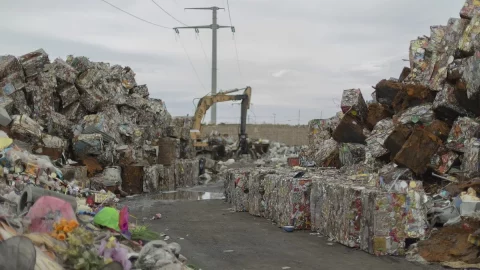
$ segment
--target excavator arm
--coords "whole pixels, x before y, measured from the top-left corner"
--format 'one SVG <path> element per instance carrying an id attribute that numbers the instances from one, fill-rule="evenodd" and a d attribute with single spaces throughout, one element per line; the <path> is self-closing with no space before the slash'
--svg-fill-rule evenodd
<path id="1" fill-rule="evenodd" d="M 235 95 L 228 95 L 228 94 L 239 91 L 239 89 L 232 90 L 218 93 L 219 94 L 205 96 L 200 99 L 197 106 L 194 117 L 194 120 L 191 132 L 191 137 L 194 142 L 194 146 L 199 147 L 204 147 L 208 145 L 207 143 L 203 143 L 199 141 L 201 129 L 201 123 L 206 113 L 211 106 L 216 103 L 229 101 L 242 100 L 240 131 L 240 140 L 242 141 L 244 137 L 246 141 L 246 121 L 247 111 L 250 107 L 251 95 L 251 87 L 246 87 L 243 94 Z M 240 148 L 245 148 L 245 147 L 241 141 Z"/>

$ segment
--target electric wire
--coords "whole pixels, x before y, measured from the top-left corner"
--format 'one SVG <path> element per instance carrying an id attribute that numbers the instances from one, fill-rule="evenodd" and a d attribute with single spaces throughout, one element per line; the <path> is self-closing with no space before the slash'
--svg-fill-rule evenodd
<path id="1" fill-rule="evenodd" d="M 209 59 L 204 48 L 204 46 L 200 36 L 197 32 L 196 34 L 201 46 L 201 48 L 204 54 L 206 62 L 207 62 L 207 66 L 210 66 Z"/>
<path id="2" fill-rule="evenodd" d="M 235 37 L 235 34 L 233 34 L 233 40 L 235 49 L 237 65 L 239 73 L 242 78 L 242 73 L 240 65 L 238 50 Z M 231 15 L 231 11 L 229 3 L 229 0 L 226 0 L 228 12 L 229 15 L 230 25 L 233 26 Z"/>
<path id="3" fill-rule="evenodd" d="M 151 0 L 153 3 L 165 13 L 173 19 L 181 24 L 185 26 L 189 26 L 187 25 L 176 18 L 163 8 L 156 2 L 153 0 Z"/>
<path id="4" fill-rule="evenodd" d="M 144 22 L 161 28 L 168 29 L 173 29 L 170 27 L 168 27 L 157 24 L 144 19 L 126 11 L 116 6 L 105 0 L 100 0 L 103 2 L 124 13 L 129 15 L 135 18 Z"/>
<path id="5" fill-rule="evenodd" d="M 186 55 L 193 70 L 197 78 L 197 79 L 201 85 L 204 90 L 207 91 L 202 81 L 201 80 L 199 75 L 185 47 L 180 36 L 178 35 L 179 40 Z"/>

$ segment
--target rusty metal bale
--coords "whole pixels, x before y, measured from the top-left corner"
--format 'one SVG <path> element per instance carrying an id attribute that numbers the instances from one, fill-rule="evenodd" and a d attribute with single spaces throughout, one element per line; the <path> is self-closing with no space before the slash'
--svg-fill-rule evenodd
<path id="1" fill-rule="evenodd" d="M 426 172 L 427 166 L 430 162 L 432 157 L 437 151 L 442 144 L 441 140 L 438 137 L 427 131 L 422 129 L 415 129 L 411 135 L 408 139 L 404 144 L 401 150 L 395 156 L 394 160 L 397 164 L 402 165 L 407 167 L 417 174 L 422 174 Z"/>
<path id="2" fill-rule="evenodd" d="M 352 143 L 365 143 L 366 135 L 365 137 L 364 130 L 365 128 L 361 120 L 357 118 L 350 115 L 344 115 L 344 117 L 340 120 L 340 124 L 336 128 L 332 136 L 337 142 Z"/>
<path id="3" fill-rule="evenodd" d="M 394 99 L 398 93 L 400 91 L 403 89 L 403 85 L 400 83 L 395 81 L 383 79 L 375 86 L 375 89 L 376 99 L 378 103 L 391 107 Z"/>
<path id="4" fill-rule="evenodd" d="M 174 164 L 174 161 L 180 157 L 180 153 L 179 140 L 174 138 L 159 138 L 155 145 L 159 147 L 158 163 L 160 164 L 169 166 Z"/>
<path id="5" fill-rule="evenodd" d="M 125 165 L 121 166 L 122 174 L 121 172 L 122 180 L 122 190 L 130 194 L 143 194 L 143 181 L 145 172 L 144 171 L 144 166 L 140 165 Z"/>

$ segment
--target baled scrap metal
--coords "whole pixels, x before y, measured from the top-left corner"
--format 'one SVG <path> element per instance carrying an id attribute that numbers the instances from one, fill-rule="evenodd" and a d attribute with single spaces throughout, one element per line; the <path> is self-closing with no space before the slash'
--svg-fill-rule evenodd
<path id="1" fill-rule="evenodd" d="M 312 180 L 307 178 L 293 178 L 287 175 L 287 176 L 281 179 L 278 186 L 279 192 L 278 190 L 277 212 L 276 210 L 277 217 L 273 221 L 277 223 L 277 226 L 284 226 L 288 225 L 293 226 L 298 230 L 307 230 L 311 228 L 310 211 L 310 195 Z"/>
<path id="2" fill-rule="evenodd" d="M 61 83 L 74 84 L 78 73 L 73 67 L 68 64 L 63 60 L 57 57 L 51 65 L 52 70 L 56 77 Z"/>
<path id="3" fill-rule="evenodd" d="M 107 93 L 103 92 L 100 86 L 105 83 L 105 77 L 108 74 L 106 70 L 96 69 L 92 68 L 87 70 L 79 75 L 76 80 L 75 84 L 79 89 L 82 92 L 80 100 L 82 104 L 88 111 L 92 112 L 96 112 L 101 106 L 107 102 Z"/>
<path id="4" fill-rule="evenodd" d="M 92 62 L 86 57 L 83 56 L 75 57 L 73 55 L 69 55 L 68 57 L 67 55 L 66 63 L 71 66 L 80 73 L 82 73 L 86 71 L 94 66 Z"/>
<path id="5" fill-rule="evenodd" d="M 317 151 L 314 155 L 314 160 L 317 166 L 331 167 L 335 166 L 335 167 L 340 165 L 339 163 L 339 159 L 338 144 L 335 140 L 331 139 L 329 139 L 321 142 L 318 146 Z"/>
<path id="6" fill-rule="evenodd" d="M 394 163 L 393 162 L 388 164 L 387 164 L 382 167 L 378 170 L 378 181 L 377 181 L 375 186 L 382 189 L 386 191 L 390 190 L 391 183 L 395 182 L 395 180 L 400 179 L 412 179 L 413 177 L 412 171 L 409 169 L 404 167 L 400 167 Z"/>
<path id="7" fill-rule="evenodd" d="M 464 55 L 472 55 L 475 49 L 479 49 L 479 45 L 478 40 L 479 42 L 480 28 L 480 14 L 475 14 L 471 19 L 468 25 L 463 33 L 462 37 L 459 42 L 458 47 L 458 48 L 462 53 Z"/>
<path id="8" fill-rule="evenodd" d="M 464 86 L 467 92 L 467 96 L 469 99 L 473 99 L 477 97 L 479 93 L 480 84 L 480 80 L 477 75 L 478 71 L 480 67 L 480 51 L 476 51 L 473 56 L 466 58 L 465 64 L 462 75 L 460 79 L 461 82 Z"/>
<path id="9" fill-rule="evenodd" d="M 32 114 L 33 118 L 39 122 L 44 122 L 49 116 L 52 111 L 54 111 L 54 105 L 53 94 L 57 86 L 57 82 L 55 76 L 50 72 L 39 72 L 36 78 L 36 83 L 38 87 L 33 88 L 36 90 L 32 93 L 33 97 L 33 112 Z"/>
<path id="10" fill-rule="evenodd" d="M 426 167 L 430 162 L 432 156 L 436 153 L 442 142 L 438 137 L 429 132 L 422 129 L 415 129 L 412 133 L 399 152 L 395 156 L 394 160 L 397 164 L 406 166 L 407 167 L 417 174 L 422 174 L 426 171 L 427 167 Z"/>
<path id="11" fill-rule="evenodd" d="M 409 108 L 417 106 L 426 103 L 430 103 L 434 101 L 434 96 L 431 92 L 430 89 L 422 85 L 416 84 L 406 84 L 402 90 L 398 92 L 393 101 L 392 104 L 395 113 L 401 112 Z"/>
<path id="12" fill-rule="evenodd" d="M 21 114 L 30 115 L 32 112 L 32 110 L 28 105 L 26 98 L 25 93 L 23 89 L 20 89 L 16 90 L 10 94 L 9 93 L 9 97 L 13 99 L 13 112 L 16 114 Z"/>
<path id="13" fill-rule="evenodd" d="M 451 82 L 455 82 L 462 78 L 467 59 L 463 58 L 464 59 L 456 59 L 452 61 L 454 62 L 449 63 L 447 69 L 447 80 Z"/>
<path id="14" fill-rule="evenodd" d="M 445 142 L 447 139 L 451 129 L 449 125 L 445 122 L 440 120 L 435 119 L 433 122 L 428 125 L 425 126 L 424 129 L 429 132 L 441 139 L 442 142 Z"/>
<path id="15" fill-rule="evenodd" d="M 62 108 L 65 108 L 80 99 L 80 95 L 76 87 L 72 84 L 73 85 L 67 85 L 58 91 L 60 98 L 61 98 Z"/>
<path id="16" fill-rule="evenodd" d="M 458 159 L 459 155 L 456 153 L 442 146 L 437 151 L 433 156 L 430 162 L 430 167 L 437 173 L 442 174 L 446 174 L 450 169 L 455 161 Z"/>
<path id="17" fill-rule="evenodd" d="M 384 146 L 384 144 L 389 135 L 393 132 L 394 128 L 393 122 L 391 118 L 387 118 L 379 121 L 374 127 L 372 132 L 366 140 L 367 145 L 365 150 L 373 156 L 371 157 L 378 158 L 385 155 L 389 152 Z"/>
<path id="18" fill-rule="evenodd" d="M 104 134 L 104 140 L 107 141 L 113 140 L 114 141 L 119 141 L 119 134 L 117 129 L 118 127 L 117 118 L 119 114 L 113 106 L 113 112 L 109 110 L 106 110 L 100 113 L 84 116 L 84 127 L 82 133 L 86 134 L 99 133 Z"/>
<path id="19" fill-rule="evenodd" d="M 92 154 L 93 155 L 99 155 L 103 152 L 104 148 L 104 143 L 102 134 L 80 134 L 74 138 L 73 143 L 73 148 L 75 153 L 77 157 L 81 157 Z"/>
<path id="20" fill-rule="evenodd" d="M 425 81 L 425 70 L 427 70 L 430 64 L 428 57 L 426 57 L 426 51 L 429 46 L 430 39 L 427 37 L 420 37 L 410 42 L 409 51 L 409 59 L 411 71 L 409 75 L 404 81 L 421 83 Z M 391 104 L 396 94 L 391 97 L 390 101 L 387 105 Z M 399 85 L 401 84 L 398 84 L 394 87 L 400 90 Z"/>
<path id="21" fill-rule="evenodd" d="M 427 125 L 431 124 L 435 118 L 435 115 L 431 103 L 428 103 L 413 107 L 412 107 L 393 117 L 394 124 L 410 124 L 408 123 L 417 124 L 421 123 Z"/>
<path id="22" fill-rule="evenodd" d="M 149 193 L 150 192 L 155 192 L 159 191 L 161 187 L 160 182 L 160 173 L 163 172 L 163 165 L 159 165 L 157 164 L 155 165 L 145 166 L 144 169 L 143 188 L 143 192 Z"/>
<path id="23" fill-rule="evenodd" d="M 480 176 L 480 139 L 478 138 L 471 138 L 465 142 L 465 145 L 466 151 L 463 158 L 462 163 L 461 169 L 465 172 L 465 175 L 469 177 L 473 177 Z"/>
<path id="24" fill-rule="evenodd" d="M 121 167 L 122 190 L 130 194 L 143 194 L 143 181 L 145 172 L 144 171 L 144 166 L 140 165 L 127 165 Z"/>
<path id="25" fill-rule="evenodd" d="M 465 117 L 459 117 L 454 123 L 447 140 L 446 147 L 454 151 L 464 153 L 467 151 L 465 144 L 469 139 L 473 138 L 478 129 L 479 129 L 480 125 L 477 121 L 471 118 Z"/>
<path id="26" fill-rule="evenodd" d="M 176 189 L 175 182 L 175 166 L 173 165 L 163 165 L 163 177 L 162 177 L 160 182 L 160 186 L 166 187 L 167 189 L 172 191 Z"/>
<path id="27" fill-rule="evenodd" d="M 431 77 L 429 86 L 433 91 L 438 91 L 442 90 L 444 82 L 447 77 L 447 67 L 449 63 L 453 61 L 456 50 L 461 37 L 468 24 L 469 21 L 465 19 L 450 18 L 447 24 L 444 37 L 442 40 L 440 47 L 441 48 L 440 53 Z"/>
<path id="28" fill-rule="evenodd" d="M 349 166 L 363 162 L 365 159 L 366 146 L 362 144 L 342 143 L 339 146 L 339 157 L 341 166 Z"/>
<path id="29" fill-rule="evenodd" d="M 231 192 L 231 196 L 232 204 L 234 211 L 239 212 L 248 212 L 248 185 L 250 174 L 251 173 L 243 170 L 237 170 L 230 172 L 229 177 Z"/>
<path id="30" fill-rule="evenodd" d="M 408 77 L 411 72 L 411 68 L 407 67 L 404 67 L 402 70 L 402 71 L 399 77 L 398 82 L 402 82 Z"/>
<path id="31" fill-rule="evenodd" d="M 12 74 L 19 72 L 23 72 L 22 67 L 20 63 L 16 57 L 11 55 L 6 55 L 4 56 L 0 56 L 0 81 Z"/>
<path id="32" fill-rule="evenodd" d="M 0 107 L 4 108 L 9 114 L 13 114 L 14 112 L 14 101 L 10 96 L 2 95 L 4 96 L 0 96 Z"/>
<path id="33" fill-rule="evenodd" d="M 409 137 L 411 135 L 412 131 L 411 127 L 404 125 L 399 125 L 394 128 L 394 129 L 386 139 L 384 142 L 384 146 L 390 153 L 391 158 L 393 159 L 400 150 Z"/>
<path id="34" fill-rule="evenodd" d="M 49 133 L 62 137 L 66 138 L 67 137 L 71 137 L 72 131 L 73 122 L 69 121 L 65 116 L 59 113 L 55 112 L 51 112 L 50 117 L 51 118 L 48 119 Z"/>
<path id="35" fill-rule="evenodd" d="M 25 80 L 25 76 L 22 70 L 16 72 L 9 75 L 3 79 L 0 79 L 0 89 L 1 89 L 7 94 L 9 94 L 15 91 L 15 90 L 19 90 L 24 89 L 24 88 L 26 84 Z"/>
<path id="36" fill-rule="evenodd" d="M 9 125 L 12 121 L 11 117 L 10 116 L 6 110 L 2 107 L 0 107 L 0 125 L 5 126 L 5 127 Z"/>
<path id="37" fill-rule="evenodd" d="M 433 103 L 433 109 L 437 115 L 439 117 L 446 120 L 452 121 L 459 116 L 466 116 L 467 112 L 459 103 L 457 99 L 455 87 L 447 83 L 446 82 L 442 90 L 438 92 Z"/>
<path id="38" fill-rule="evenodd" d="M 347 115 L 347 113 L 360 118 L 363 122 L 366 120 L 368 112 L 367 106 L 364 99 L 360 89 L 349 89 L 343 91 L 341 103 L 341 108 L 343 113 Z"/>
<path id="39" fill-rule="evenodd" d="M 149 96 L 149 91 L 147 85 L 138 85 L 136 86 L 130 90 L 130 94 L 136 94 L 144 98 L 148 98 Z"/>
<path id="40" fill-rule="evenodd" d="M 480 13 L 480 2 L 479 2 L 476 0 L 466 0 L 465 3 L 460 12 L 460 17 L 463 18 L 467 19 L 471 19 L 476 15 Z"/>
<path id="41" fill-rule="evenodd" d="M 176 187 L 192 187 L 197 183 L 199 170 L 195 169 L 199 168 L 199 164 L 197 160 L 191 160 L 179 159 L 175 161 L 175 183 Z"/>
<path id="42" fill-rule="evenodd" d="M 159 153 L 158 160 L 159 164 L 166 165 L 172 165 L 176 159 L 180 158 L 180 152 L 179 141 L 178 139 L 170 138 L 158 138 L 156 146 L 157 145 L 159 148 Z"/>
<path id="43" fill-rule="evenodd" d="M 150 165 L 157 164 L 158 164 L 158 156 L 159 148 L 158 146 L 144 145 L 143 146 L 143 154 L 144 160 L 146 160 Z"/>
<path id="44" fill-rule="evenodd" d="M 344 115 L 339 124 L 336 128 L 332 135 L 333 139 L 338 142 L 351 143 L 365 143 L 366 137 L 364 133 L 364 126 L 360 119 L 349 114 L 348 115 Z"/>
<path id="45" fill-rule="evenodd" d="M 134 88 L 137 84 L 135 80 L 135 75 L 136 75 L 133 70 L 129 67 L 124 67 L 121 74 L 121 79 L 122 85 L 124 88 L 129 90 Z"/>
<path id="46" fill-rule="evenodd" d="M 45 66 L 46 65 L 50 63 L 50 61 L 48 55 L 43 49 L 40 49 L 33 52 L 23 55 L 19 57 L 19 60 L 23 67 L 25 73 L 27 77 L 30 77 L 38 75 L 42 71 Z"/>
<path id="47" fill-rule="evenodd" d="M 64 109 L 62 110 L 62 114 L 69 120 L 71 121 L 78 122 L 79 120 L 84 118 L 88 113 L 81 103 L 77 101 L 73 103 Z"/>
<path id="48" fill-rule="evenodd" d="M 17 134 L 23 137 L 30 139 L 30 141 L 37 141 L 41 138 L 43 129 L 41 125 L 40 125 L 35 121 L 26 115 L 15 115 L 11 118 L 13 118 L 12 126 L 11 127 L 11 131 L 13 134 Z"/>
<path id="49" fill-rule="evenodd" d="M 373 129 L 376 124 L 380 121 L 384 119 L 392 117 L 392 113 L 389 111 L 388 106 L 378 103 L 373 103 L 368 105 L 368 114 L 366 122 L 367 126 L 369 129 Z"/>

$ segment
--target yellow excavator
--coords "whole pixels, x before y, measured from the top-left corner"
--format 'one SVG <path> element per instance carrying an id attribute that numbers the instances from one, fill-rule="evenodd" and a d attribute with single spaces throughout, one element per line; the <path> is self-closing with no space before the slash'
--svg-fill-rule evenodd
<path id="1" fill-rule="evenodd" d="M 248 85 L 246 88 L 229 90 L 220 92 L 214 95 L 207 95 L 201 98 L 199 101 L 195 112 L 193 125 L 190 131 L 191 137 L 194 143 L 194 146 L 198 152 L 211 152 L 213 148 L 208 142 L 203 142 L 201 138 L 201 123 L 207 111 L 213 104 L 221 102 L 241 100 L 241 106 L 240 129 L 239 135 L 238 148 L 235 153 L 237 157 L 240 155 L 246 155 L 250 154 L 253 159 L 257 158 L 254 152 L 249 146 L 248 143 L 246 129 L 247 111 L 250 107 L 250 105 L 252 90 Z M 244 90 L 243 94 L 229 95 L 229 94 L 243 90 Z"/>

